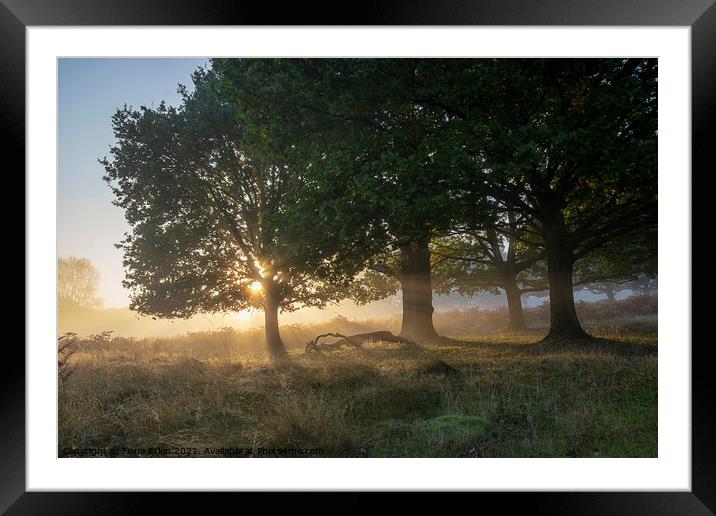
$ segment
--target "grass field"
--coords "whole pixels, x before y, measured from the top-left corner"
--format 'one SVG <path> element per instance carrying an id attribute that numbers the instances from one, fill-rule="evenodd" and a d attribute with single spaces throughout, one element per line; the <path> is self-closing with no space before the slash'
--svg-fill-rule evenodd
<path id="1" fill-rule="evenodd" d="M 87 456 L 97 447 L 110 456 L 261 456 L 380 457 L 655 457 L 657 453 L 657 351 L 656 320 L 650 321 L 607 321 L 588 327 L 592 334 L 606 340 L 587 346 L 577 342 L 547 349 L 529 346 L 543 336 L 542 330 L 524 334 L 455 335 L 438 344 L 414 346 L 382 342 L 369 343 L 362 349 L 347 349 L 319 354 L 304 354 L 300 347 L 291 348 L 289 365 L 273 367 L 257 354 L 237 351 L 228 345 L 202 349 L 174 347 L 168 348 L 141 342 L 78 347 L 68 362 L 69 376 L 60 383 L 59 408 L 59 456 Z"/>

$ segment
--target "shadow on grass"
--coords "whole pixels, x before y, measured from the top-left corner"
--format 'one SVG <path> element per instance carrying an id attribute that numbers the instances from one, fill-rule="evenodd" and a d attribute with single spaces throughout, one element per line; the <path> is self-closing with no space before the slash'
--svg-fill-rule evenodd
<path id="1" fill-rule="evenodd" d="M 533 332 L 502 334 L 494 336 L 494 340 L 488 336 L 481 340 L 468 340 L 444 337 L 437 345 L 437 352 L 441 346 L 457 348 L 468 350 L 481 350 L 493 352 L 512 354 L 546 354 L 569 353 L 577 354 L 592 353 L 602 353 L 623 356 L 655 356 L 659 353 L 656 341 L 628 341 L 599 337 L 588 336 L 584 338 L 559 339 L 543 337 Z"/>
<path id="2" fill-rule="evenodd" d="M 611 339 L 588 336 L 582 338 L 570 339 L 545 338 L 536 343 L 523 348 L 525 352 L 549 354 L 556 353 L 600 353 L 621 356 L 657 356 L 658 352 L 658 347 L 655 343 L 643 342 L 627 342 Z"/>
<path id="3" fill-rule="evenodd" d="M 379 341 L 365 343 L 361 348 L 357 348 L 357 352 L 370 359 L 375 360 L 389 360 L 395 358 L 416 358 L 430 353 L 416 342 L 410 341 L 391 342 Z"/>
<path id="4" fill-rule="evenodd" d="M 448 346 L 462 348 L 469 350 L 485 350 L 503 352 L 515 352 L 526 348 L 532 344 L 526 343 L 522 340 L 518 340 L 520 336 L 515 339 L 513 335 L 510 335 L 510 341 L 484 340 L 465 340 L 457 338 L 444 337 L 437 345 L 439 350 L 439 346 Z"/>

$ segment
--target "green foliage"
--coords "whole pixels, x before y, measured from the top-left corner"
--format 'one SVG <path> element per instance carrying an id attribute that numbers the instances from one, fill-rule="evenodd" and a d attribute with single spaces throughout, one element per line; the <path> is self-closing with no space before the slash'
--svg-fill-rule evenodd
<path id="1" fill-rule="evenodd" d="M 359 305 L 382 299 L 391 295 L 397 294 L 400 290 L 400 284 L 393 269 L 387 267 L 379 271 L 368 268 L 361 272 L 348 290 L 350 298 Z"/>
<path id="2" fill-rule="evenodd" d="M 540 248 L 528 245 L 514 236 L 503 235 L 492 229 L 482 231 L 467 231 L 433 241 L 433 268 L 436 290 L 443 293 L 458 292 L 463 295 L 472 295 L 482 292 L 497 294 L 502 289 L 517 288 L 521 293 L 541 291 L 547 289 L 546 270 Z"/>
<path id="3" fill-rule="evenodd" d="M 514 238 L 529 256 L 540 252 L 547 232 L 566 231 L 560 242 L 578 259 L 630 233 L 655 225 L 656 196 L 656 61 L 624 59 L 273 59 L 224 59 L 211 62 L 244 111 L 262 117 L 262 131 L 281 147 L 291 149 L 293 157 L 321 167 L 315 176 L 316 186 L 337 181 L 346 188 L 329 200 L 338 206 L 352 199 L 370 209 L 353 213 L 357 226 L 348 229 L 349 221 L 336 221 L 345 234 L 374 230 L 375 253 L 389 253 L 404 241 L 465 227 L 480 231 L 505 227 L 494 212 L 506 210 L 530 224 Z M 464 277 L 447 283 L 436 277 L 439 288 L 471 289 L 497 286 L 490 262 L 486 270 L 453 263 L 451 272 Z M 534 270 L 519 279 L 525 289 L 545 288 L 541 270 Z M 471 252 L 474 259 L 483 262 L 484 253 Z"/>
<path id="4" fill-rule="evenodd" d="M 415 75 L 421 73 L 422 60 L 400 59 L 293 59 L 289 60 L 217 59 L 211 63 L 218 70 L 227 89 L 234 94 L 244 116 L 260 117 L 264 133 L 270 136 L 274 145 L 308 167 L 316 191 L 321 192 L 326 211 L 333 214 L 334 232 L 358 236 L 370 232 L 370 245 L 375 254 L 392 252 L 402 244 L 446 229 L 451 225 L 455 204 L 448 177 L 460 175 L 459 164 L 441 151 L 449 139 L 441 112 L 416 104 L 415 99 Z"/>
<path id="5" fill-rule="evenodd" d="M 575 284 L 586 285 L 606 281 L 625 283 L 641 277 L 655 278 L 657 274 L 658 242 L 655 228 L 646 228 L 642 231 L 624 236 L 612 242 L 612 245 L 598 248 L 575 263 Z"/>
<path id="6" fill-rule="evenodd" d="M 525 217 L 545 237 L 554 230 L 566 233 L 561 241 L 578 259 L 628 233 L 656 226 L 657 64 L 655 59 L 508 59 L 504 60 L 449 60 L 444 63 L 444 73 L 435 75 L 424 87 L 424 103 L 434 106 L 442 106 L 462 144 L 453 150 L 464 149 L 474 160 L 470 189 L 474 195 L 489 195 L 505 207 Z M 538 246 L 531 238 L 523 238 L 527 242 Z"/>
<path id="7" fill-rule="evenodd" d="M 405 264 L 400 253 L 417 242 L 432 241 L 433 286 L 439 291 L 469 293 L 512 285 L 524 293 L 545 288 L 549 256 L 555 273 L 568 278 L 576 261 L 578 282 L 594 267 L 615 279 L 623 273 L 614 267 L 595 266 L 597 253 L 616 246 L 621 254 L 655 243 L 656 212 L 657 62 L 652 59 L 212 59 L 212 71 L 200 70 L 194 75 L 194 91 L 181 87 L 182 106 L 119 110 L 112 120 L 118 141 L 105 165 L 108 179 L 134 230 L 122 244 L 134 309 L 166 317 L 187 316 L 200 311 L 233 310 L 256 304 L 257 298 L 246 289 L 255 280 L 276 291 L 285 309 L 322 304 L 348 295 L 363 303 L 395 293 Z M 655 260 L 630 261 L 632 272 L 655 270 Z M 416 292 L 411 302 L 427 304 Z"/>
<path id="8" fill-rule="evenodd" d="M 193 92 L 181 86 L 182 102 L 178 109 L 161 103 L 157 108 L 121 108 L 112 118 L 117 144 L 111 150 L 112 158 L 101 160 L 106 170 L 106 179 L 133 230 L 119 246 L 124 252 L 125 286 L 132 291 L 132 308 L 141 313 L 165 317 L 187 317 L 199 312 L 230 311 L 261 305 L 261 296 L 249 288 L 257 280 L 278 299 L 284 311 L 303 306 L 321 306 L 342 296 L 340 288 L 352 277 L 351 263 L 360 253 L 344 247 L 345 239 L 322 228 L 337 215 L 318 204 L 308 175 L 266 144 L 258 127 L 246 118 L 238 118 L 236 107 L 218 94 L 219 79 L 214 72 L 200 69 L 193 76 Z"/>

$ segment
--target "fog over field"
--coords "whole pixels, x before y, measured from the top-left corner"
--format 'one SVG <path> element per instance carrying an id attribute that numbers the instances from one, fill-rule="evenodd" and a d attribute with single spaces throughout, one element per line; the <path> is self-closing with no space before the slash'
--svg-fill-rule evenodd
<path id="1" fill-rule="evenodd" d="M 129 308 L 95 308 L 90 310 L 73 307 L 61 306 L 58 311 L 58 335 L 70 331 L 85 335 L 111 330 L 124 336 L 140 338 L 149 337 L 169 337 L 191 332 L 212 331 L 228 326 L 241 330 L 260 328 L 263 324 L 263 315 L 260 310 L 248 310 L 235 313 L 219 314 L 204 314 L 185 319 L 155 319 L 132 312 Z M 401 300 L 399 295 L 393 295 L 388 298 L 365 305 L 358 305 L 349 301 L 343 301 L 337 304 L 323 309 L 309 308 L 296 312 L 280 314 L 280 324 L 310 324 L 326 322 L 337 317 L 345 317 L 355 321 L 383 319 L 398 316 L 401 311 Z M 476 308 L 487 310 L 506 306 L 506 300 L 503 294 L 486 294 L 468 297 L 457 294 L 450 295 L 436 295 L 433 301 L 436 312 L 449 312 Z M 577 301 L 593 302 L 605 297 L 588 292 L 579 292 L 574 295 Z M 545 302 L 544 298 L 524 297 L 523 307 L 536 307 Z M 618 298 L 628 297 L 629 292 L 623 292 Z"/>

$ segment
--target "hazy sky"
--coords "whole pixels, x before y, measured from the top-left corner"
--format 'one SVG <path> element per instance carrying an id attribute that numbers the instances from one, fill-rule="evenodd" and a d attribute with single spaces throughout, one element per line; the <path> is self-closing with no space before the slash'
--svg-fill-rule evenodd
<path id="1" fill-rule="evenodd" d="M 121 285 L 123 275 L 121 252 L 113 247 L 129 228 L 124 220 L 122 210 L 111 204 L 113 196 L 108 186 L 102 179 L 104 169 L 96 160 L 109 154 L 109 146 L 114 143 L 110 117 L 123 103 L 137 107 L 141 105 L 157 105 L 162 99 L 175 106 L 179 101 L 177 83 L 189 85 L 191 72 L 201 65 L 208 65 L 208 59 L 122 59 L 73 58 L 58 60 L 59 144 L 57 236 L 59 257 L 71 255 L 89 258 L 101 272 L 100 295 L 108 307 L 128 306 L 128 295 Z"/>

